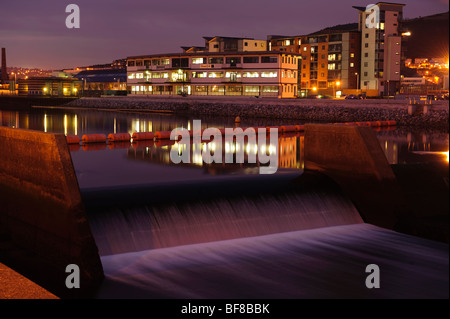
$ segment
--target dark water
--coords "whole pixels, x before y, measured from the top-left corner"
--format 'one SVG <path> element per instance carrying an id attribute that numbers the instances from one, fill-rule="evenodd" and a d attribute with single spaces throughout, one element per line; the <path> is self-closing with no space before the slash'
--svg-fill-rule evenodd
<path id="1" fill-rule="evenodd" d="M 166 142 L 160 143 L 146 142 L 133 144 L 127 143 L 80 145 L 69 146 L 81 189 L 100 187 L 182 181 L 196 179 L 213 179 L 220 175 L 233 176 L 237 175 L 258 174 L 257 165 L 205 165 L 200 159 L 197 164 L 187 165 L 174 164 L 170 159 L 170 152 L 174 145 Z M 27 112 L 0 111 L 0 125 L 50 132 L 63 133 L 67 135 L 77 135 L 81 138 L 85 134 L 101 134 L 168 131 L 178 128 L 193 129 L 193 120 L 201 120 L 202 128 L 213 127 L 219 128 L 228 127 L 235 127 L 234 118 L 186 117 L 169 114 L 123 113 L 125 112 L 48 108 L 37 108 Z M 390 164 L 398 164 L 430 161 L 448 161 L 448 132 L 396 129 L 391 128 L 375 131 Z M 303 134 L 292 134 L 285 136 L 279 136 L 278 163 L 278 173 L 303 170 Z M 259 126 L 305 124 L 299 120 L 259 119 L 247 119 L 242 117 L 240 127 Z M 245 153 L 251 152 L 259 146 L 245 144 Z M 224 153 L 235 151 L 234 147 L 223 146 Z M 190 146 L 202 148 L 204 144 Z"/>
<path id="2" fill-rule="evenodd" d="M 303 134 L 279 135 L 277 152 L 278 174 L 263 176 L 259 174 L 260 164 L 172 164 L 169 151 L 178 146 L 166 143 L 76 145 L 71 147 L 71 154 L 93 233 L 101 256 L 106 278 L 97 298 L 392 298 L 448 298 L 448 245 L 401 234 L 364 223 L 356 208 L 335 184 L 316 176 L 310 177 L 303 173 Z M 203 127 L 235 127 L 234 118 L 195 118 L 170 115 L 69 109 L 35 109 L 29 112 L 0 111 L 0 125 L 75 135 L 166 131 L 181 127 L 192 129 L 193 120 L 200 119 Z M 389 129 L 375 132 L 390 164 L 398 164 L 448 160 L 448 132 Z M 378 264 L 382 275 L 382 289 L 370 290 L 365 285 L 365 267 L 370 264 Z M 298 124 L 303 122 L 271 119 L 242 119 L 241 127 Z M 247 153 L 260 149 L 261 145 L 248 143 L 243 146 Z M 235 151 L 236 145 L 223 145 L 224 152 Z M 190 146 L 203 148 L 203 144 Z"/>

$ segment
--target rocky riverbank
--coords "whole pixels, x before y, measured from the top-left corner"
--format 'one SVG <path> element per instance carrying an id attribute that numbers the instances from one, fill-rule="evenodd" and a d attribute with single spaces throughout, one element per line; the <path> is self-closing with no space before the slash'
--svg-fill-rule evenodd
<path id="1" fill-rule="evenodd" d="M 141 97 L 114 97 L 112 98 L 83 98 L 70 102 L 65 106 L 85 108 L 170 112 L 181 114 L 231 117 L 262 118 L 297 119 L 303 123 L 308 121 L 333 123 L 338 122 L 372 121 L 395 120 L 399 126 L 412 126 L 416 128 L 435 129 L 448 131 L 449 125 L 449 101 L 433 101 L 431 105 L 427 105 L 426 112 L 411 114 L 408 110 L 411 106 L 407 100 L 322 100 L 302 99 L 288 100 L 248 98 L 215 98 L 189 97 L 185 98 Z"/>

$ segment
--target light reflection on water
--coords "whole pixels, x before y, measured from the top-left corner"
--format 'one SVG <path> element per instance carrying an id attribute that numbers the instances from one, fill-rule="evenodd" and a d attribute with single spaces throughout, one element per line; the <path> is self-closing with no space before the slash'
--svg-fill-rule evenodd
<path id="1" fill-rule="evenodd" d="M 223 175 L 257 174 L 260 163 L 248 163 L 248 159 L 241 164 L 234 162 L 234 164 L 220 163 L 205 164 L 195 151 L 206 147 L 206 143 L 190 145 L 191 164 L 175 164 L 171 161 L 170 153 L 173 148 L 185 153 L 187 146 L 170 141 L 145 141 L 136 143 L 126 143 L 78 145 L 69 145 L 73 161 L 81 187 L 97 187 L 102 185 L 137 184 L 153 181 L 165 181 Z M 235 127 L 234 118 L 225 118 L 191 117 L 168 114 L 156 114 L 125 112 L 54 108 L 37 108 L 28 112 L 0 111 L 0 125 L 70 135 L 98 134 L 146 132 L 170 131 L 176 128 L 192 129 L 193 120 L 201 119 L 202 130 L 209 127 Z M 381 146 L 390 164 L 398 164 L 433 160 L 448 161 L 448 156 L 442 153 L 448 151 L 448 132 L 428 132 L 391 128 L 384 128 L 376 131 Z M 279 135 L 278 145 L 268 144 L 267 150 L 277 151 L 278 172 L 297 170 L 303 170 L 303 133 Z M 241 145 L 234 143 L 222 142 L 223 158 L 231 152 L 234 158 L 242 150 L 246 159 L 254 152 L 264 152 L 265 145 L 259 146 L 255 143 L 246 143 Z M 296 120 L 264 119 L 242 119 L 241 127 L 304 124 Z M 213 142 L 212 147 L 219 147 Z"/>

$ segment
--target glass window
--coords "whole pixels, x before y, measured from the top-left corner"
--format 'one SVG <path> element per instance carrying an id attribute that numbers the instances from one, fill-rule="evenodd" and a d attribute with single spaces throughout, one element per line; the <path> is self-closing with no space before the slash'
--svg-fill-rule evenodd
<path id="1" fill-rule="evenodd" d="M 157 78 L 161 78 L 161 74 L 157 72 L 153 72 L 155 73 L 152 73 L 152 78 L 159 79 Z"/>
<path id="2" fill-rule="evenodd" d="M 223 77 L 224 73 L 223 75 L 223 72 L 209 72 L 208 77 L 211 78 L 219 78 Z"/>
<path id="3" fill-rule="evenodd" d="M 261 72 L 261 77 L 266 78 L 273 78 L 278 76 L 278 72 L 276 71 L 271 71 L 267 72 Z"/>
<path id="4" fill-rule="evenodd" d="M 206 58 L 200 57 L 202 58 L 192 58 L 192 63 L 195 64 L 206 64 Z"/>
<path id="5" fill-rule="evenodd" d="M 278 86 L 263 86 L 262 92 L 267 93 L 278 93 L 279 89 L 278 90 Z"/>
<path id="6" fill-rule="evenodd" d="M 244 57 L 243 60 L 244 63 L 259 63 L 259 57 L 257 56 L 253 56 L 255 57 Z"/>
<path id="7" fill-rule="evenodd" d="M 169 65 L 170 63 L 170 59 L 168 58 L 164 58 L 166 59 L 161 59 L 161 65 Z"/>
<path id="8" fill-rule="evenodd" d="M 130 67 L 134 67 L 135 65 L 135 61 L 128 61 L 128 66 Z"/>
<path id="9" fill-rule="evenodd" d="M 153 59 L 152 61 L 152 65 L 160 65 L 160 61 L 161 63 L 160 59 Z"/>
<path id="10" fill-rule="evenodd" d="M 192 77 L 195 78 L 206 78 L 207 76 L 207 72 L 192 72 Z"/>
<path id="11" fill-rule="evenodd" d="M 136 66 L 142 66 L 143 65 L 143 61 L 141 60 L 137 60 L 136 62 Z"/>
<path id="12" fill-rule="evenodd" d="M 243 75 L 243 77 L 254 78 L 255 78 L 259 77 L 259 73 L 257 72 L 244 72 Z"/>
<path id="13" fill-rule="evenodd" d="M 255 93 L 259 93 L 260 87 L 258 86 L 245 86 L 244 88 L 244 92 L 251 93 L 249 92 Z"/>
<path id="14" fill-rule="evenodd" d="M 208 59 L 208 63 L 211 64 L 223 64 L 224 59 L 222 58 L 224 57 L 211 57 Z"/>
<path id="15" fill-rule="evenodd" d="M 262 57 L 261 58 L 261 63 L 276 63 L 278 62 L 278 58 L 275 56 L 264 56 Z"/>
<path id="16" fill-rule="evenodd" d="M 241 63 L 241 57 L 227 57 L 226 60 L 226 64 L 237 64 Z"/>

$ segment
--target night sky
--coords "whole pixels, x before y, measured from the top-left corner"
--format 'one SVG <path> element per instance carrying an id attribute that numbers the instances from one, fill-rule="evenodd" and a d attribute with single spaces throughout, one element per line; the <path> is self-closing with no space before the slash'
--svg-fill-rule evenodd
<path id="1" fill-rule="evenodd" d="M 180 52 L 182 46 L 201 46 L 205 43 L 202 37 L 215 35 L 266 39 L 268 34 L 285 35 L 294 35 L 307 34 L 333 25 L 357 22 L 358 12 L 351 6 L 364 6 L 375 2 L 356 0 L 315 0 L 311 1 L 301 0 L 174 0 L 170 1 L 140 0 L 1 0 L 0 9 L 0 47 L 7 47 L 8 66 L 35 67 L 50 69 L 68 68 L 85 65 L 109 63 L 113 60 L 135 55 Z M 449 0 L 405 0 L 404 18 L 413 18 L 449 11 Z M 67 29 L 64 23 L 68 14 L 65 10 L 66 6 L 72 3 L 77 4 L 81 11 L 81 29 Z"/>

